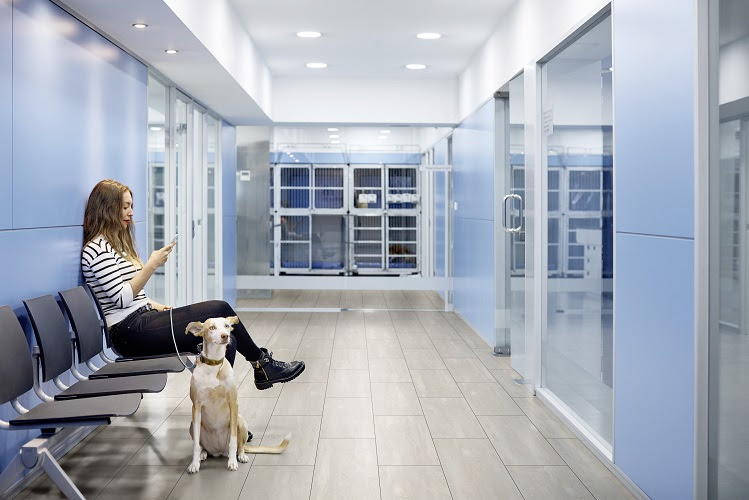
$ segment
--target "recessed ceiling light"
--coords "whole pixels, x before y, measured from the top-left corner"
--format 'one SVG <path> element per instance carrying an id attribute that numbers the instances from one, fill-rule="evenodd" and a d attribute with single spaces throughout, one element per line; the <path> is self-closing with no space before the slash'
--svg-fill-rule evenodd
<path id="1" fill-rule="evenodd" d="M 299 159 L 295 159 L 295 162 L 299 162 Z"/>
<path id="2" fill-rule="evenodd" d="M 148 27 L 148 24 L 142 23 L 133 23 L 132 26 L 133 28 L 140 29 L 144 29 Z"/>
<path id="3" fill-rule="evenodd" d="M 405 68 L 413 70 L 421 70 L 426 68 L 426 65 L 422 64 L 417 64 L 413 63 L 415 64 L 407 64 L 406 63 Z"/>
<path id="4" fill-rule="evenodd" d="M 389 134 L 390 132 L 390 130 L 380 130 L 380 133 L 383 134 Z"/>
<path id="5" fill-rule="evenodd" d="M 302 31 L 304 32 L 299 32 L 296 34 L 298 37 L 305 38 L 316 38 L 321 36 L 321 32 L 309 31 Z"/>
<path id="6" fill-rule="evenodd" d="M 308 63 L 307 62 L 306 67 L 312 69 L 319 69 L 326 68 L 327 64 L 326 63 L 316 62 L 311 62 L 313 63 Z"/>
<path id="7" fill-rule="evenodd" d="M 338 144 L 341 142 L 338 140 L 333 140 L 332 139 L 331 144 Z"/>
<path id="8" fill-rule="evenodd" d="M 149 126 L 150 130 L 155 131 L 163 130 L 162 129 L 162 127 L 160 126 Z"/>
<path id="9" fill-rule="evenodd" d="M 178 50 L 174 49 L 167 49 L 166 48 L 165 53 L 170 54 L 174 54 L 178 53 Z"/>
<path id="10" fill-rule="evenodd" d="M 337 128 L 327 128 L 327 131 L 330 132 L 336 132 L 340 130 Z"/>
<path id="11" fill-rule="evenodd" d="M 427 40 L 432 40 L 441 38 L 442 35 L 438 33 L 424 32 L 426 33 L 422 33 L 416 34 L 417 38 Z"/>
<path id="12" fill-rule="evenodd" d="M 336 139 L 340 137 L 340 135 L 338 134 L 331 134 L 328 136 L 332 139 Z"/>
<path id="13" fill-rule="evenodd" d="M 389 137 L 386 135 L 381 135 L 377 138 L 382 139 L 386 139 Z"/>

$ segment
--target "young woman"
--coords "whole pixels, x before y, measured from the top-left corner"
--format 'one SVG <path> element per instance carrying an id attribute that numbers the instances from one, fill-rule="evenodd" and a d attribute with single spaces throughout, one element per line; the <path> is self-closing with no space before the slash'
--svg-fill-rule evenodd
<path id="1" fill-rule="evenodd" d="M 132 191 L 126 186 L 113 180 L 103 180 L 93 188 L 86 206 L 83 225 L 84 239 L 81 257 L 81 266 L 84 279 L 91 287 L 102 307 L 113 345 L 119 353 L 125 356 L 142 356 L 173 353 L 175 349 L 171 331 L 172 320 L 177 344 L 180 351 L 196 352 L 200 338 L 184 333 L 189 322 L 204 322 L 207 318 L 237 316 L 229 304 L 222 301 L 207 301 L 173 309 L 170 316 L 169 307 L 156 302 L 144 295 L 144 287 L 157 268 L 165 264 L 176 243 L 172 243 L 153 252 L 145 264 L 138 258 L 134 245 L 133 202 Z M 275 360 L 267 350 L 256 345 L 240 320 L 233 330 L 226 357 L 232 365 L 237 351 L 253 364 L 256 387 L 261 390 L 296 378 L 306 367 L 300 360 L 288 363 Z"/>

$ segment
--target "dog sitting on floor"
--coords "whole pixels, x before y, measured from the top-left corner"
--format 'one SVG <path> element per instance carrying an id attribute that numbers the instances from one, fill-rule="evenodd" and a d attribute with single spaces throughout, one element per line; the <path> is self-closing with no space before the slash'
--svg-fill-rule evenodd
<path id="1" fill-rule="evenodd" d="M 246 453 L 281 453 L 287 448 L 290 436 L 288 435 L 278 447 L 260 446 L 246 446 L 248 435 L 248 425 L 238 411 L 237 387 L 232 366 L 225 358 L 226 351 L 233 325 L 238 323 L 238 318 L 234 316 L 226 318 L 212 318 L 202 322 L 192 322 L 186 327 L 186 332 L 203 338 L 203 347 L 193 371 L 190 386 L 190 396 L 192 403 L 192 419 L 190 427 L 190 434 L 193 440 L 193 449 L 192 460 L 187 470 L 189 474 L 199 472 L 201 462 L 209 456 L 228 456 L 228 469 L 235 472 L 238 468 L 238 462 L 246 463 L 249 459 Z"/>

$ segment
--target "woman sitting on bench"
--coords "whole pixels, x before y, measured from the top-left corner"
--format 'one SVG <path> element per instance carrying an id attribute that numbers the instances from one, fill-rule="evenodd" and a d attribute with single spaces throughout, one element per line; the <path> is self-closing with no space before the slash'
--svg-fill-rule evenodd
<path id="1" fill-rule="evenodd" d="M 171 243 L 153 252 L 145 264 L 139 259 L 134 247 L 133 199 L 131 189 L 115 180 L 103 180 L 93 188 L 86 206 L 83 225 L 84 239 L 81 257 L 81 266 L 84 279 L 91 287 L 102 307 L 113 345 L 120 354 L 130 357 L 175 353 L 171 327 L 172 320 L 177 346 L 180 351 L 196 352 L 200 337 L 184 334 L 188 324 L 195 321 L 203 322 L 209 318 L 237 316 L 229 304 L 223 301 L 208 301 L 175 308 L 170 312 L 170 307 L 157 303 L 145 295 L 144 287 L 157 268 L 165 264 L 176 243 Z M 226 356 L 232 365 L 237 350 L 253 365 L 256 387 L 264 389 L 294 379 L 305 369 L 303 361 L 283 362 L 273 359 L 267 349 L 257 347 L 241 321 L 234 326 Z"/>

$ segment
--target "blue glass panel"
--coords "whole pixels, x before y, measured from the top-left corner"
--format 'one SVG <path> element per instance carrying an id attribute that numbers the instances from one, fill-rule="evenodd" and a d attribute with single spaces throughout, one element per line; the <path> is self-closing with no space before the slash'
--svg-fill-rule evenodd
<path id="1" fill-rule="evenodd" d="M 12 228 L 12 11 L 10 2 L 0 2 L 0 230 Z"/>

